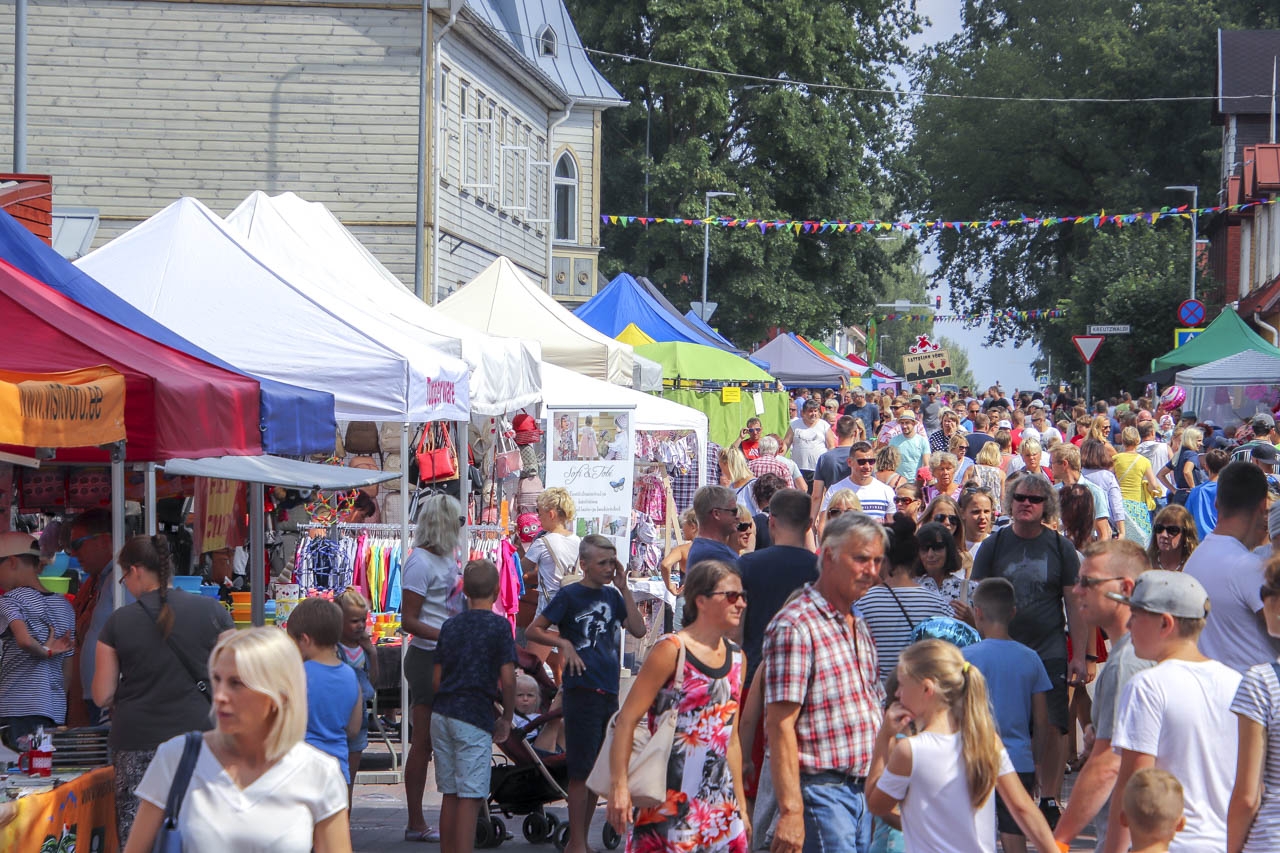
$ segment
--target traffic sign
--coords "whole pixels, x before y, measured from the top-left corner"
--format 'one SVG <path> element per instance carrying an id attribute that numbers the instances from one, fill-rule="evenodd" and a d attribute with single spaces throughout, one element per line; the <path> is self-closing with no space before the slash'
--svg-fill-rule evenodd
<path id="1" fill-rule="evenodd" d="M 1036 377 L 1036 384 L 1042 387 L 1050 385 L 1050 378 L 1048 374 L 1042 374 Z"/>
<path id="2" fill-rule="evenodd" d="M 1182 302 L 1179 306 L 1177 314 L 1179 322 L 1185 327 L 1195 327 L 1200 325 L 1206 317 L 1206 309 L 1204 303 L 1195 299 L 1189 299 Z"/>
<path id="3" fill-rule="evenodd" d="M 1186 344 L 1204 331 L 1204 327 L 1198 328 L 1175 328 L 1175 348 L 1178 348 Z"/>
<path id="4" fill-rule="evenodd" d="M 709 321 L 711 317 L 718 307 L 718 303 L 710 301 L 704 303 L 700 301 L 691 301 L 690 305 L 693 312 L 705 322 Z M 705 315 L 703 312 L 705 306 Z"/>
<path id="5" fill-rule="evenodd" d="M 1091 364 L 1105 339 L 1102 335 L 1076 335 L 1071 337 L 1073 342 L 1086 364 Z"/>
<path id="6" fill-rule="evenodd" d="M 1090 335 L 1130 334 L 1130 325 L 1091 325 L 1086 329 Z"/>

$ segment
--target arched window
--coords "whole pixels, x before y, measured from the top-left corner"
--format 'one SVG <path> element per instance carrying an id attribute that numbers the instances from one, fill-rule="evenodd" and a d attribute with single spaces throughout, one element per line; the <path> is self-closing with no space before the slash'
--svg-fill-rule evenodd
<path id="1" fill-rule="evenodd" d="M 541 56 L 554 57 L 557 55 L 558 45 L 558 40 L 555 32 L 548 24 L 541 32 L 538 37 L 538 48 Z"/>
<path id="2" fill-rule="evenodd" d="M 566 152 L 557 161 L 554 176 L 554 194 L 555 202 L 554 225 L 554 239 L 560 241 L 576 241 L 577 219 L 577 167 L 572 155 Z"/>

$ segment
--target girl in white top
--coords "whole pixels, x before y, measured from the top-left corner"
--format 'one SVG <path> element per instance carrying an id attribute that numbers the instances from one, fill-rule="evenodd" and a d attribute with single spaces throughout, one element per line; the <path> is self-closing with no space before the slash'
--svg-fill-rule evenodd
<path id="1" fill-rule="evenodd" d="M 868 809 L 893 824 L 892 809 L 901 804 L 901 824 L 907 853 L 930 851 L 961 853 L 995 853 L 996 837 L 993 790 L 998 792 L 1028 838 L 1043 852 L 1057 849 L 1051 830 L 1020 781 L 999 738 L 983 675 L 965 661 L 958 648 L 942 640 L 925 640 L 903 650 L 896 670 L 899 683 L 896 699 L 887 710 L 876 742 L 866 785 Z"/>
<path id="2" fill-rule="evenodd" d="M 178 818 L 185 853 L 219 853 L 223 851 L 303 853 L 347 853 L 351 851 L 345 782 L 337 760 L 306 744 L 307 708 L 306 678 L 300 653 L 285 632 L 271 626 L 229 633 L 214 647 L 209 664 L 216 728 L 205 734 Z M 184 749 L 185 734 L 162 743 L 136 791 L 141 803 L 126 845 L 126 853 L 149 853 L 162 823 L 170 788 Z"/>
<path id="3" fill-rule="evenodd" d="M 515 541 L 526 583 L 531 583 L 536 577 L 538 592 L 536 614 L 541 614 L 559 591 L 565 574 L 576 573 L 581 538 L 571 532 L 569 526 L 575 517 L 576 505 L 567 490 L 560 487 L 552 487 L 541 492 L 536 500 L 537 514 L 544 533 L 533 541 L 526 549 L 517 536 Z M 527 642 L 527 649 L 549 665 L 556 683 L 560 682 L 563 660 L 557 649 L 537 643 Z"/>

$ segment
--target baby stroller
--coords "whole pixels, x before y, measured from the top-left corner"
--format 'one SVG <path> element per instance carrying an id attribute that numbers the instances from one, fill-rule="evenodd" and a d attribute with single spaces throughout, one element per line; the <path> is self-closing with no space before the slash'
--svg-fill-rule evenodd
<path id="1" fill-rule="evenodd" d="M 541 757 L 526 738 L 548 722 L 562 716 L 559 710 L 538 717 L 525 726 L 513 729 L 509 737 L 498 745 L 502 754 L 493 758 L 489 799 L 477 827 L 477 847 L 496 847 L 507 837 L 504 823 L 491 813 L 499 812 L 508 818 L 524 815 L 522 830 L 527 841 L 534 844 L 552 841 L 560 851 L 567 846 L 569 825 L 544 809 L 547 804 L 567 799 L 568 778 L 563 754 Z M 602 835 L 603 844 L 611 851 L 619 846 L 622 837 L 606 822 Z"/>

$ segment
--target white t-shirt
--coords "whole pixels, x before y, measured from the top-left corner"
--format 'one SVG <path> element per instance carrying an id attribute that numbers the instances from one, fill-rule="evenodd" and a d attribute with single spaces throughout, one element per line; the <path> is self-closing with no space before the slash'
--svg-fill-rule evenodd
<path id="1" fill-rule="evenodd" d="M 905 849 L 919 851 L 978 851 L 996 853 L 995 792 L 976 810 L 971 804 L 960 734 L 945 735 L 925 732 L 908 738 L 912 752 L 912 770 L 909 778 L 885 771 L 877 781 L 877 787 L 888 796 L 900 800 Z M 1001 747 L 999 776 L 1014 773 L 1008 753 Z"/>
<path id="2" fill-rule="evenodd" d="M 1210 533 L 1187 561 L 1183 571 L 1199 580 L 1208 594 L 1212 608 L 1198 642 L 1201 653 L 1242 673 L 1254 665 L 1275 660 L 1276 650 L 1259 615 L 1263 605 L 1258 591 L 1264 580 L 1264 559 L 1247 550 L 1236 538 Z"/>
<path id="3" fill-rule="evenodd" d="M 315 825 L 347 808 L 347 789 L 338 760 L 301 741 L 244 790 L 236 786 L 207 745 L 202 746 L 178 820 L 185 853 L 257 853 L 310 853 Z M 185 734 L 161 743 L 135 793 L 139 798 L 164 810 L 172 781 L 183 752 Z"/>
<path id="4" fill-rule="evenodd" d="M 1272 664 L 1259 664 L 1245 673 L 1231 707 L 1233 713 L 1261 725 L 1265 731 L 1266 739 L 1262 797 L 1259 809 L 1251 826 L 1243 849 L 1244 853 L 1273 853 L 1280 848 L 1280 718 L 1280 684 Z"/>
<path id="5" fill-rule="evenodd" d="M 580 537 L 573 535 L 568 536 L 549 532 L 534 541 L 526 553 L 526 558 L 538 564 L 539 580 L 539 594 L 536 613 L 540 614 L 560 590 L 563 575 L 567 572 L 572 572 L 578 561 Z"/>
<path id="6" fill-rule="evenodd" d="M 832 495 L 845 488 L 854 491 L 861 505 L 863 512 L 878 519 L 893 512 L 895 492 L 891 487 L 873 477 L 868 484 L 860 486 L 855 484 L 849 476 L 833 485 L 825 492 L 821 509 L 826 510 Z"/>
<path id="7" fill-rule="evenodd" d="M 461 570 L 453 556 L 439 556 L 420 546 L 413 549 L 409 557 L 404 563 L 402 577 L 402 591 L 412 592 L 424 597 L 419 616 L 426 625 L 439 629 L 447 618 L 453 614 L 449 612 L 448 599 L 457 587 L 461 577 Z M 437 642 L 414 635 L 409 645 L 427 650 L 434 650 Z"/>
<path id="8" fill-rule="evenodd" d="M 1122 690 L 1112 743 L 1116 752 L 1125 749 L 1154 756 L 1155 766 L 1173 774 L 1183 785 L 1187 826 L 1176 835 L 1169 848 L 1172 853 L 1198 853 L 1226 848 L 1226 814 L 1236 772 L 1238 722 L 1230 709 L 1241 680 L 1240 674 L 1215 660 L 1200 662 L 1168 660 L 1135 674 Z"/>
<path id="9" fill-rule="evenodd" d="M 800 416 L 791 421 L 790 426 L 792 433 L 791 456 L 793 460 L 800 469 L 813 471 L 816 467 L 818 457 L 827 450 L 826 436 L 832 427 L 823 419 L 819 418 L 812 427 L 807 427 Z"/>

